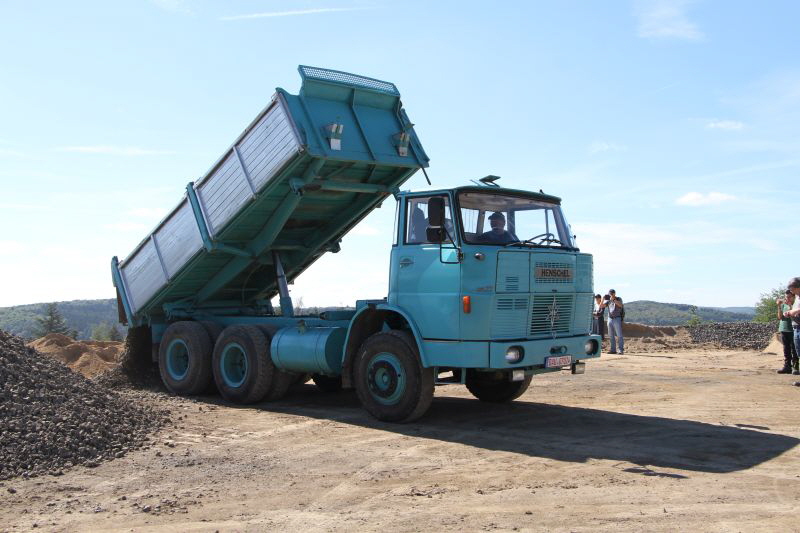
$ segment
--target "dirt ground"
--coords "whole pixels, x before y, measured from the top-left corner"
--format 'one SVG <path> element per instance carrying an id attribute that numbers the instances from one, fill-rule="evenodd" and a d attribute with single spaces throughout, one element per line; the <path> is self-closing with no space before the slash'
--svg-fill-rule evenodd
<path id="1" fill-rule="evenodd" d="M 531 388 L 520 400 L 508 405 L 492 405 L 473 400 L 463 386 L 438 387 L 430 413 L 416 424 L 400 425 L 378 423 L 363 413 L 353 393 L 322 394 L 309 382 L 278 403 L 244 407 L 225 406 L 215 396 L 192 401 L 151 393 L 150 400 L 172 408 L 176 425 L 154 436 L 152 446 L 94 468 L 73 468 L 61 476 L 0 482 L 0 530 L 95 531 L 595 531 L 800 531 L 800 388 L 790 386 L 793 377 L 775 375 L 781 355 L 701 349 L 653 353 L 634 352 L 631 345 L 624 356 L 610 355 L 588 364 L 586 375 L 552 374 L 535 377 Z"/>

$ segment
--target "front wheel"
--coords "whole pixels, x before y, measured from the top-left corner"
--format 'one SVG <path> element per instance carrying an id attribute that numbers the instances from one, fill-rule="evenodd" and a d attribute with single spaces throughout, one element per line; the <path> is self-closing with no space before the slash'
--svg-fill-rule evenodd
<path id="1" fill-rule="evenodd" d="M 504 372 L 479 372 L 471 370 L 467 372 L 466 383 L 466 387 L 475 397 L 484 402 L 497 403 L 509 402 L 521 396 L 528 388 L 532 379 L 532 375 L 526 376 L 524 380 L 518 381 L 511 381 L 508 374 Z"/>
<path id="2" fill-rule="evenodd" d="M 359 399 L 367 411 L 379 420 L 394 422 L 408 422 L 418 419 L 427 411 L 433 398 L 434 378 L 432 368 L 423 368 L 416 344 L 411 335 L 398 331 L 375 333 L 367 339 L 360 348 L 355 370 L 355 386 Z"/>

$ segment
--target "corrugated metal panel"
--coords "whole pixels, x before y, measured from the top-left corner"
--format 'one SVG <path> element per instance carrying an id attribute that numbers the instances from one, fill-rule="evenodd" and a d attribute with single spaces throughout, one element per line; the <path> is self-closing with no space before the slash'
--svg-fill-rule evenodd
<path id="1" fill-rule="evenodd" d="M 260 191 L 283 165 L 299 150 L 299 144 L 292 125 L 279 99 L 241 140 L 236 146 L 241 159 L 232 150 L 218 167 L 196 187 L 212 237 L 217 234 L 242 208 L 253 196 L 253 190 L 248 182 L 248 176 L 256 191 Z"/>
<path id="2" fill-rule="evenodd" d="M 251 190 L 235 154 L 231 152 L 224 161 L 197 189 L 198 196 L 202 204 L 211 235 L 216 235 L 219 231 L 241 208 L 252 196 Z"/>
<path id="3" fill-rule="evenodd" d="M 156 233 L 158 244 L 166 270 L 170 278 L 177 274 L 190 258 L 203 247 L 202 239 L 190 204 L 185 198 L 177 209 Z"/>
<path id="4" fill-rule="evenodd" d="M 131 309 L 134 314 L 167 282 L 153 241 L 150 240 L 139 248 L 138 252 L 132 257 L 127 259 L 120 269 L 130 300 Z"/>
<path id="5" fill-rule="evenodd" d="M 260 191 L 279 168 L 299 150 L 299 143 L 295 135 L 293 127 L 283 105 L 278 103 L 268 111 L 262 119 L 245 137 L 238 146 L 245 165 L 256 189 Z"/>
<path id="6" fill-rule="evenodd" d="M 500 252 L 498 257 L 496 292 L 528 292 L 530 276 L 529 271 L 530 265 L 529 261 L 530 253 L 510 252 Z"/>
<path id="7" fill-rule="evenodd" d="M 527 295 L 523 296 L 509 296 L 508 297 L 498 296 L 495 301 L 495 305 L 493 310 L 490 330 L 492 338 L 523 338 L 527 336 L 528 332 L 528 306 L 529 298 Z"/>

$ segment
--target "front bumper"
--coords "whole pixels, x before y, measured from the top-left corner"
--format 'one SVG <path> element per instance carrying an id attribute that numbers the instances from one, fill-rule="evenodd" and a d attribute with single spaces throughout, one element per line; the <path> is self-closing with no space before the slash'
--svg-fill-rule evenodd
<path id="1" fill-rule="evenodd" d="M 499 370 L 528 367 L 543 367 L 548 357 L 570 355 L 573 362 L 600 357 L 601 338 L 597 335 L 582 335 L 570 337 L 528 340 L 488 341 L 454 341 L 422 340 L 422 354 L 423 366 L 430 367 L 434 366 L 445 367 L 494 369 Z M 518 363 L 510 363 L 505 360 L 506 351 L 513 346 L 522 348 L 524 357 Z M 593 353 L 587 354 L 584 347 L 588 340 L 595 340 L 597 348 Z"/>

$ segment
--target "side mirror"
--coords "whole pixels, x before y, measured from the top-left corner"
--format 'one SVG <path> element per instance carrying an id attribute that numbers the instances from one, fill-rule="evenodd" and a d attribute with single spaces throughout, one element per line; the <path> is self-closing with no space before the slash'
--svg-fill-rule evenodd
<path id="1" fill-rule="evenodd" d="M 444 198 L 440 197 L 434 197 L 429 199 L 428 204 L 428 224 L 430 227 L 439 228 L 443 227 L 445 216 L 445 205 Z"/>

